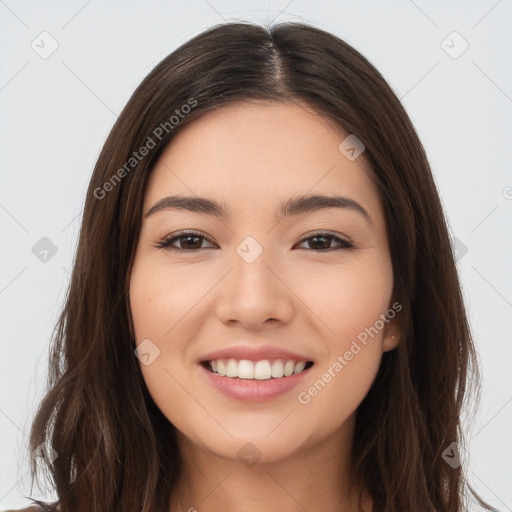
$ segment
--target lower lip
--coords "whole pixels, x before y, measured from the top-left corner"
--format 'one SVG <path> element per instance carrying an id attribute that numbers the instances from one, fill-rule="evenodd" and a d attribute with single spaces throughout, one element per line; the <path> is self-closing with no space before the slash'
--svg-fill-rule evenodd
<path id="1" fill-rule="evenodd" d="M 205 368 L 200 364 L 200 373 L 204 374 L 211 384 L 218 390 L 228 397 L 243 401 L 256 402 L 265 402 L 276 398 L 291 390 L 301 382 L 309 372 L 312 367 L 297 374 L 292 375 L 288 377 L 277 378 L 273 378 L 266 380 L 254 380 L 224 377 L 210 371 Z"/>

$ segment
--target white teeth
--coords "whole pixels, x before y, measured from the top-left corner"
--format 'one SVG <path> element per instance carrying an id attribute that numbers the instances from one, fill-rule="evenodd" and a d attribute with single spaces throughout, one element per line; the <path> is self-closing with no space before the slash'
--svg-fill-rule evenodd
<path id="1" fill-rule="evenodd" d="M 305 367 L 306 363 L 303 361 L 301 362 L 300 362 L 295 365 L 293 373 L 296 374 L 300 373 Z"/>
<path id="2" fill-rule="evenodd" d="M 228 363 L 227 363 L 225 371 L 226 375 L 224 376 L 229 377 L 237 377 L 238 375 L 238 365 L 236 360 L 234 359 L 229 359 Z"/>
<path id="3" fill-rule="evenodd" d="M 269 360 L 262 360 L 255 362 L 245 359 L 238 361 L 233 358 L 228 360 L 214 360 L 210 361 L 210 366 L 212 371 L 220 376 L 252 380 L 268 380 L 272 378 L 279 378 L 291 376 L 293 374 L 297 374 L 303 371 L 306 365 L 305 361 L 296 362 L 291 360 L 286 361 L 282 360 L 276 360 L 271 364 Z"/>
<path id="4" fill-rule="evenodd" d="M 280 378 L 284 376 L 283 362 L 281 360 L 277 360 L 273 363 L 272 367 L 272 371 L 271 373 L 272 377 L 276 378 Z"/>
<path id="5" fill-rule="evenodd" d="M 238 364 L 238 377 L 244 379 L 254 379 L 254 376 L 255 370 L 253 362 L 248 360 L 241 360 Z"/>
<path id="6" fill-rule="evenodd" d="M 259 380 L 263 380 L 270 379 L 271 377 L 271 368 L 270 364 L 268 360 L 264 360 L 262 361 L 258 361 L 254 367 L 254 378 Z"/>
<path id="7" fill-rule="evenodd" d="M 292 375 L 295 367 L 295 363 L 292 361 L 287 361 L 284 367 L 284 375 L 287 376 L 288 376 Z"/>

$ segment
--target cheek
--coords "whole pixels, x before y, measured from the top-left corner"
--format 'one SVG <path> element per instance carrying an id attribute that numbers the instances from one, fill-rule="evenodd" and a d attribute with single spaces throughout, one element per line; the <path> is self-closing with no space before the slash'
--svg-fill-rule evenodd
<path id="1" fill-rule="evenodd" d="M 141 352 L 146 351 L 150 353 L 149 362 L 141 358 L 139 364 L 144 381 L 155 403 L 166 417 L 175 425 L 180 425 L 179 411 L 187 410 L 190 405 L 190 398 L 179 384 L 185 380 L 181 372 L 186 352 L 186 335 L 181 331 L 187 323 L 182 320 L 194 305 L 189 303 L 197 300 L 193 292 L 194 280 L 187 279 L 183 273 L 152 263 L 150 258 L 135 259 L 130 281 L 130 302 L 137 348 Z"/>
<path id="2" fill-rule="evenodd" d="M 353 352 L 348 360 L 346 352 L 334 355 L 327 363 L 316 369 L 314 375 L 298 390 L 297 397 L 298 415 L 304 417 L 304 421 L 312 423 L 321 423 L 321 429 L 314 428 L 315 433 L 312 437 L 319 437 L 336 431 L 352 417 L 370 389 L 376 375 L 380 361 L 380 352 L 361 347 Z"/>
<path id="3" fill-rule="evenodd" d="M 322 273 L 310 274 L 312 282 L 304 283 L 299 292 L 304 301 L 321 321 L 323 349 L 322 360 L 309 380 L 302 385 L 296 400 L 312 415 L 325 418 L 327 426 L 334 428 L 350 416 L 356 409 L 368 392 L 378 371 L 382 355 L 382 342 L 385 326 L 394 315 L 385 316 L 390 304 L 393 280 L 390 261 L 376 259 L 371 265 L 369 261 L 344 267 L 339 266 L 326 268 Z M 331 410 L 330 414 L 325 414 L 326 410 Z"/>
<path id="4" fill-rule="evenodd" d="M 207 299 L 205 295 L 218 280 L 218 273 L 201 271 L 193 265 L 187 267 L 170 265 L 149 257 L 142 257 L 135 260 L 130 279 L 130 303 L 134 327 L 136 343 L 138 347 L 150 340 L 150 348 L 158 355 L 147 366 L 142 359 L 140 366 L 144 380 L 153 399 L 169 420 L 176 424 L 181 424 L 177 411 L 189 410 L 191 406 L 190 394 L 183 387 L 190 388 L 191 351 L 194 347 L 193 341 L 200 338 L 203 327 L 204 316 L 203 307 Z"/>
<path id="5" fill-rule="evenodd" d="M 190 269 L 176 268 L 153 262 L 150 257 L 139 263 L 135 262 L 130 281 L 130 301 L 137 341 L 147 338 L 154 339 L 156 343 L 166 344 L 166 340 L 176 338 L 175 333 L 181 329 L 186 322 L 182 320 L 198 303 L 205 292 L 205 282 L 197 278 L 196 273 Z"/>
<path id="6" fill-rule="evenodd" d="M 355 256 L 351 263 L 311 267 L 311 271 L 307 269 L 294 279 L 293 288 L 309 310 L 313 312 L 321 325 L 326 345 L 332 349 L 341 350 L 353 339 L 373 326 L 381 314 L 385 313 L 390 304 L 393 283 L 392 268 L 389 260 L 369 253 L 366 258 Z"/>
<path id="7" fill-rule="evenodd" d="M 151 265 L 151 258 L 142 258 L 135 261 L 130 280 L 130 301 L 136 344 L 140 353 L 149 352 L 151 356 L 146 361 L 140 357 L 140 366 L 146 383 L 152 392 L 169 386 L 169 374 L 164 370 L 171 371 L 173 359 L 181 358 L 183 347 L 178 346 L 181 338 L 174 335 L 181 325 L 179 321 L 187 311 L 186 297 L 190 295 L 186 293 L 175 293 L 181 288 L 178 273 L 164 272 L 161 266 Z"/>

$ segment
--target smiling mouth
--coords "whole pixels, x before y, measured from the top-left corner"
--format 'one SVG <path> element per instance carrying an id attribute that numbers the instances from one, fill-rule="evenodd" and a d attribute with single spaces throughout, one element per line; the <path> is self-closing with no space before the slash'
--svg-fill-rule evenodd
<path id="1" fill-rule="evenodd" d="M 200 364 L 207 370 L 222 377 L 240 380 L 258 380 L 262 381 L 267 380 L 284 378 L 301 373 L 309 369 L 314 365 L 314 361 L 303 361 L 297 362 L 292 360 L 278 359 L 253 361 L 245 359 L 238 360 L 234 359 L 218 359 L 220 360 L 202 361 Z"/>

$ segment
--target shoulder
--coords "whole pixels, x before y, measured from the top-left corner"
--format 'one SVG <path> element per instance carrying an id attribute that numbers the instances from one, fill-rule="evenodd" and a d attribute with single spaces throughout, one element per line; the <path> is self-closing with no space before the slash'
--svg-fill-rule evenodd
<path id="1" fill-rule="evenodd" d="M 44 509 L 40 507 L 36 506 L 30 506 L 30 507 L 19 509 L 11 509 L 3 511 L 4 512 L 42 512 Z"/>
<path id="2" fill-rule="evenodd" d="M 30 506 L 30 507 L 19 509 L 13 509 L 2 511 L 5 512 L 42 512 L 44 509 L 40 507 L 36 506 Z"/>
<path id="3" fill-rule="evenodd" d="M 3 511 L 1 512 L 44 512 L 44 510 L 43 508 L 36 505 L 33 505 L 28 507 L 20 509 L 11 509 Z"/>

